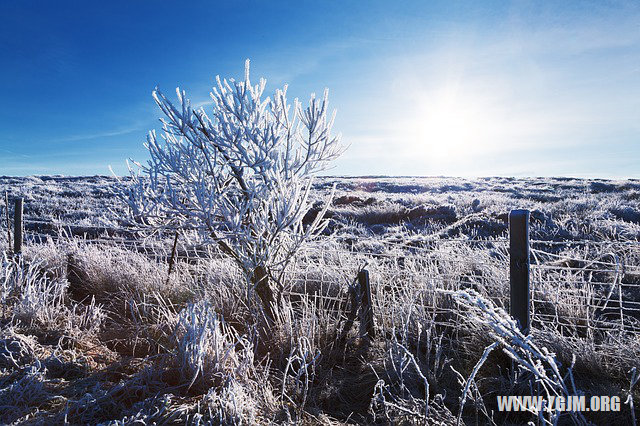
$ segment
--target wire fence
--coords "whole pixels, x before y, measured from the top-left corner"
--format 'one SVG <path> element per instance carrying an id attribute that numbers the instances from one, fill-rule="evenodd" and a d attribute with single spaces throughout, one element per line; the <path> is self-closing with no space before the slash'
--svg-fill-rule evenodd
<path id="1" fill-rule="evenodd" d="M 366 265 L 372 274 L 372 290 L 377 304 L 392 303 L 404 292 L 411 291 L 414 296 L 420 293 L 421 303 L 429 304 L 435 319 L 445 326 L 460 320 L 454 303 L 440 294 L 439 290 L 475 289 L 490 297 L 498 306 L 509 309 L 509 238 L 471 239 L 462 238 L 444 239 L 422 236 L 408 241 L 328 237 L 304 247 L 293 260 L 283 279 L 288 283 L 288 297 L 295 299 L 309 298 L 332 310 L 344 310 L 348 300 L 348 291 L 359 270 Z M 636 336 L 640 335 L 640 241 L 556 241 L 530 240 L 531 289 L 530 294 L 532 327 L 552 328 L 568 336 L 606 339 L 615 333 Z M 198 263 L 225 256 L 214 246 L 180 241 L 173 256 L 170 242 L 178 229 L 168 228 L 151 237 L 141 237 L 144 228 L 90 226 L 25 220 L 25 240 L 31 244 L 58 243 L 75 239 L 85 244 L 122 248 L 142 254 L 158 262 L 169 262 L 172 257 L 178 262 Z"/>

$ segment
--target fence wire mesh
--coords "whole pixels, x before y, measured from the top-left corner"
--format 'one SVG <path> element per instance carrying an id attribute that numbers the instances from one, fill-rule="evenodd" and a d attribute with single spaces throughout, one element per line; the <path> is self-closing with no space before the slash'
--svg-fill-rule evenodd
<path id="1" fill-rule="evenodd" d="M 281 278 L 286 285 L 286 295 L 293 300 L 311 298 L 326 309 L 343 312 L 348 303 L 348 292 L 359 270 L 365 266 L 370 272 L 374 304 L 407 303 L 411 297 L 430 309 L 434 320 L 448 326 L 459 320 L 456 307 L 446 296 L 442 296 L 441 290 L 473 289 L 491 298 L 499 306 L 509 310 L 509 242 L 508 238 L 478 239 L 437 239 L 424 236 L 407 240 L 389 239 L 324 238 L 304 247 L 292 261 Z M 554 329 L 569 336 L 599 336 L 603 339 L 616 333 L 637 335 L 640 331 L 640 241 L 554 241 L 530 240 L 531 321 L 533 327 Z M 25 234 L 26 241 L 33 244 L 54 243 L 76 239 L 85 244 L 117 247 L 142 254 L 158 262 L 168 262 L 171 257 L 171 240 L 177 230 L 169 228 L 154 236 L 142 238 L 135 235 L 141 228 L 106 228 L 57 223 L 54 227 L 37 221 L 25 221 L 28 230 Z M 174 257 L 176 261 L 196 264 L 224 256 L 215 246 L 193 244 L 187 239 L 180 239 Z"/>

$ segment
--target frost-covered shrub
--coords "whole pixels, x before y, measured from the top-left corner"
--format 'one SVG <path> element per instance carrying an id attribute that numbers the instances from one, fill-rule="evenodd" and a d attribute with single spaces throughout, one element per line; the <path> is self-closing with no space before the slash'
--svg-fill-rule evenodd
<path id="1" fill-rule="evenodd" d="M 223 321 L 207 303 L 200 302 L 195 304 L 191 304 L 180 313 L 175 335 L 177 340 L 177 362 L 184 379 L 188 381 L 191 388 L 197 381 L 200 386 L 209 387 L 216 384 L 221 384 L 228 380 L 245 380 L 253 364 L 253 347 L 247 339 L 239 335 Z"/>
<path id="2" fill-rule="evenodd" d="M 201 404 L 203 407 L 199 410 L 206 414 L 202 417 L 210 420 L 213 424 L 228 425 L 244 425 L 257 424 L 257 419 L 259 411 L 259 407 L 257 406 L 256 395 L 252 395 L 252 391 L 236 380 L 230 380 L 220 388 L 211 388 L 204 397 Z"/>
<path id="3" fill-rule="evenodd" d="M 561 372 L 560 367 L 555 354 L 550 352 L 547 348 L 536 343 L 531 335 L 524 335 L 520 330 L 515 320 L 501 308 L 496 306 L 492 301 L 471 290 L 459 290 L 451 294 L 462 307 L 468 309 L 468 318 L 488 332 L 494 342 L 485 349 L 482 356 L 475 366 L 469 378 L 461 383 L 463 390 L 461 398 L 459 420 L 466 400 L 471 390 L 475 385 L 475 377 L 481 367 L 486 361 L 493 350 L 500 347 L 505 354 L 514 361 L 521 371 L 530 377 L 533 385 L 537 386 L 539 394 L 544 395 L 547 402 L 551 398 L 562 397 L 566 399 L 573 395 L 585 394 L 576 388 L 571 366 L 566 373 Z M 564 414 L 555 407 L 549 406 L 539 412 L 532 410 L 532 414 L 536 415 L 542 424 L 556 425 L 560 416 Z M 569 412 L 574 424 L 588 424 L 581 412 Z"/>
<path id="4" fill-rule="evenodd" d="M 41 327 L 45 329 L 63 331 L 71 335 L 92 335 L 99 331 L 106 316 L 101 306 L 95 302 L 95 297 L 87 305 L 77 304 L 67 305 L 67 290 L 70 284 L 66 279 L 58 277 L 51 277 L 41 269 L 41 263 L 31 263 L 26 265 L 18 261 L 11 261 L 4 264 L 0 272 L 0 276 L 3 316 L 10 311 L 12 319 L 29 327 Z"/>
<path id="5" fill-rule="evenodd" d="M 340 155 L 339 137 L 331 134 L 334 118 L 328 114 L 328 91 L 320 101 L 312 95 L 307 109 L 296 99 L 291 107 L 286 98 L 287 86 L 263 100 L 266 79 L 254 86 L 249 80 L 249 61 L 247 61 L 244 81 L 218 79 L 211 95 L 213 108 L 208 114 L 203 108 L 193 109 L 184 91 L 177 90 L 179 106 L 175 106 L 157 88 L 152 95 L 164 114 L 162 135 L 159 139 L 155 131 L 150 132 L 146 143 L 151 158 L 146 166 L 139 165 L 138 174 L 132 172 L 132 182 L 123 194 L 135 220 L 158 227 L 166 225 L 197 228 L 208 241 L 214 242 L 240 266 L 261 299 L 268 317 L 273 318 L 274 290 L 271 281 L 283 268 L 302 243 L 321 231 L 326 225 L 322 210 L 309 225 L 303 226 L 303 219 L 311 206 L 308 200 L 312 177 Z"/>
<path id="6" fill-rule="evenodd" d="M 32 265 L 26 268 L 16 265 L 16 282 L 13 288 L 18 291 L 18 300 L 13 309 L 13 316 L 23 323 L 30 325 L 35 325 L 47 327 L 54 327 L 58 326 L 64 322 L 65 318 L 66 309 L 64 305 L 64 298 L 68 284 L 65 280 L 57 279 L 50 279 L 38 271 L 37 267 Z"/>
<path id="7" fill-rule="evenodd" d="M 96 304 L 95 298 L 92 298 L 90 303 L 85 306 L 77 304 L 73 305 L 67 317 L 67 330 L 73 330 L 92 335 L 99 332 L 106 318 L 106 314 L 100 305 Z"/>

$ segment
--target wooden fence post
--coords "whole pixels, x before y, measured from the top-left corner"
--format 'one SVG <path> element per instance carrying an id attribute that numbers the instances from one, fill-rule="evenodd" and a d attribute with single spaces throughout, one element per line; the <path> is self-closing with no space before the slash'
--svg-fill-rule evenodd
<path id="1" fill-rule="evenodd" d="M 519 324 L 521 330 L 524 334 L 528 334 L 530 325 L 530 286 L 529 277 L 530 273 L 529 252 L 529 230 L 528 226 L 530 213 L 528 210 L 512 210 L 509 214 L 509 236 L 510 258 L 510 314 Z"/>
<path id="2" fill-rule="evenodd" d="M 10 215 L 9 210 L 8 193 L 9 192 L 5 191 L 5 213 L 6 217 L 7 233 L 7 249 L 10 254 L 11 249 L 12 239 L 10 227 Z"/>
<path id="3" fill-rule="evenodd" d="M 362 335 L 364 330 L 370 341 L 375 337 L 375 333 L 374 314 L 373 310 L 369 274 L 366 269 L 362 269 L 358 274 L 358 279 L 361 298 L 361 333 Z"/>
<path id="4" fill-rule="evenodd" d="M 168 272 L 166 284 L 168 285 L 169 284 L 170 276 L 172 272 L 175 260 L 177 248 L 177 244 L 179 235 L 179 231 L 177 229 L 176 232 L 169 261 Z"/>
<path id="5" fill-rule="evenodd" d="M 14 213 L 14 254 L 17 255 L 21 254 L 22 249 L 23 235 L 23 198 L 16 198 L 14 206 L 15 206 Z"/>

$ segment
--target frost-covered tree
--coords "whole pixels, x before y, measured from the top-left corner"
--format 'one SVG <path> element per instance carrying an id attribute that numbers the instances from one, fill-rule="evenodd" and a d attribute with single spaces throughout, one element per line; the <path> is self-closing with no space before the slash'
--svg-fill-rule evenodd
<path id="1" fill-rule="evenodd" d="M 216 244 L 242 268 L 250 286 L 261 299 L 267 318 L 272 318 L 277 298 L 279 274 L 303 243 L 322 231 L 326 225 L 322 209 L 311 223 L 303 224 L 303 219 L 310 209 L 309 194 L 313 176 L 327 167 L 342 151 L 338 137 L 331 133 L 335 114 L 328 114 L 328 90 L 320 100 L 312 94 L 306 109 L 296 98 L 291 106 L 286 98 L 287 86 L 263 99 L 266 80 L 262 79 L 257 85 L 250 85 L 248 59 L 243 81 L 216 78 L 217 85 L 211 93 L 212 108 L 193 108 L 184 91 L 177 89 L 178 104 L 174 105 L 156 88 L 152 95 L 164 115 L 160 138 L 154 130 L 149 133 L 146 144 L 151 158 L 145 166 L 137 163 L 138 171 L 130 169 L 133 179 L 124 194 L 131 212 L 137 221 L 156 227 L 169 226 L 198 228 L 206 240 Z"/>

